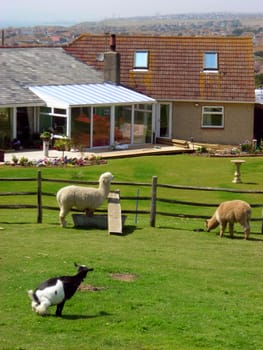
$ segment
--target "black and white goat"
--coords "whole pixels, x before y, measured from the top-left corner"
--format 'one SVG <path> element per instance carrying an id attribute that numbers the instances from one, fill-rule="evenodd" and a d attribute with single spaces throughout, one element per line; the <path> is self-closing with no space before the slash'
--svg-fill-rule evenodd
<path id="1" fill-rule="evenodd" d="M 77 267 L 77 274 L 73 276 L 64 276 L 51 278 L 42 283 L 34 290 L 29 290 L 28 293 L 29 296 L 32 301 L 32 310 L 38 314 L 43 316 L 47 314 L 48 308 L 53 305 L 57 305 L 56 316 L 61 316 L 62 312 L 65 302 L 73 296 L 81 283 L 85 278 L 89 271 L 93 271 L 93 268 L 89 268 L 84 265 L 79 265 L 75 263 L 74 265 Z"/>

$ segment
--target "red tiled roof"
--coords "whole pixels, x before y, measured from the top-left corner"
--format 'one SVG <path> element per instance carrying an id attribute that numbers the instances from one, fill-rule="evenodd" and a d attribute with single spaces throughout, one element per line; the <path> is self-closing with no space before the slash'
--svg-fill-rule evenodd
<path id="1" fill-rule="evenodd" d="M 121 65 L 120 80 L 122 84 L 159 100 L 177 100 L 247 102 L 253 103 L 255 98 L 253 45 L 252 37 L 185 37 L 133 35 L 116 35 L 116 51 L 120 53 L 121 59 Z M 100 70 L 103 69 L 103 63 L 96 60 L 98 54 L 109 51 L 110 35 L 103 35 L 83 34 L 73 42 L 64 48 L 67 52 L 84 62 Z M 219 73 L 208 73 L 203 71 L 203 56 L 206 51 L 214 51 L 218 53 L 219 61 Z M 149 50 L 149 69 L 143 72 L 133 71 L 134 50 Z"/>

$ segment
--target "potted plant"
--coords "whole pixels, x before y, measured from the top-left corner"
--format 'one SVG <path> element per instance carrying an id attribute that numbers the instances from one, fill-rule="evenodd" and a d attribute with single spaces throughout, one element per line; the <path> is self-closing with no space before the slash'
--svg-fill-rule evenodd
<path id="1" fill-rule="evenodd" d="M 51 138 L 51 133 L 48 131 L 43 131 L 45 132 L 41 133 L 40 138 L 42 139 L 43 143 L 43 148 L 44 156 L 47 157 L 48 157 L 49 143 L 49 142 Z"/>
<path id="2" fill-rule="evenodd" d="M 65 137 L 64 137 L 60 139 L 56 139 L 54 144 L 54 148 L 58 149 L 58 150 L 62 151 L 62 157 L 64 157 L 64 151 L 69 151 L 71 147 L 71 140 L 69 138 Z"/>
<path id="3" fill-rule="evenodd" d="M 40 138 L 44 141 L 49 141 L 51 138 L 51 133 L 48 131 L 44 131 L 44 132 L 40 134 Z"/>

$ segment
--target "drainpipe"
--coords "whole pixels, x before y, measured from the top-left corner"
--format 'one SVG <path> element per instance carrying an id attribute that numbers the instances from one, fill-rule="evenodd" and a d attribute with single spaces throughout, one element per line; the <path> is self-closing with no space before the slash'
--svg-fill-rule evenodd
<path id="1" fill-rule="evenodd" d="M 12 110 L 12 139 L 18 138 L 17 137 L 17 109 L 15 106 Z"/>

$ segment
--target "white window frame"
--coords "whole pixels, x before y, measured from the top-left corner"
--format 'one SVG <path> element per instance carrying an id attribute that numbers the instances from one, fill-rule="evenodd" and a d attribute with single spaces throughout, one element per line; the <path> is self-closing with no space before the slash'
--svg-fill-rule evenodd
<path id="1" fill-rule="evenodd" d="M 48 115 L 52 117 L 58 117 L 65 118 L 66 120 L 66 137 L 71 137 L 71 115 L 70 110 L 69 108 L 65 108 L 45 106 L 45 107 L 49 109 L 48 111 L 41 111 L 41 106 L 40 108 L 39 117 L 40 119 L 40 115 Z M 59 113 L 59 110 L 61 110 L 61 113 Z M 39 125 L 39 121 L 38 119 L 38 123 Z"/>
<path id="2" fill-rule="evenodd" d="M 149 66 L 149 54 L 148 50 L 136 50 L 134 54 L 134 58 L 133 67 L 134 70 L 148 70 Z"/>
<path id="3" fill-rule="evenodd" d="M 160 102 L 157 107 L 157 121 L 156 136 L 158 137 L 167 138 L 171 138 L 172 136 L 172 103 L 170 102 Z M 168 134 L 167 136 L 163 136 L 159 135 L 161 134 L 160 126 L 161 128 L 161 107 L 162 105 L 166 105 L 169 106 L 168 124 Z"/>
<path id="4" fill-rule="evenodd" d="M 202 116 L 201 127 L 204 128 L 208 128 L 223 129 L 224 127 L 224 107 L 222 106 L 203 106 L 202 109 Z M 221 124 L 219 125 L 213 124 L 212 120 L 213 116 L 221 116 Z M 211 123 L 207 123 L 207 120 L 204 124 L 205 118 L 206 117 L 210 117 L 211 121 Z"/>
<path id="5" fill-rule="evenodd" d="M 214 51 L 209 51 L 204 53 L 204 61 L 203 63 L 204 67 L 204 71 L 209 72 L 217 72 L 218 70 L 218 53 Z"/>

